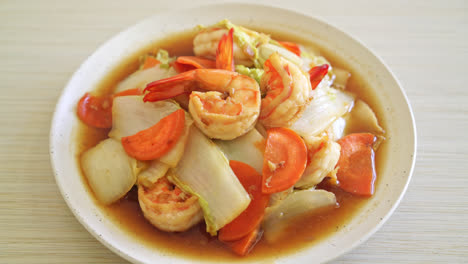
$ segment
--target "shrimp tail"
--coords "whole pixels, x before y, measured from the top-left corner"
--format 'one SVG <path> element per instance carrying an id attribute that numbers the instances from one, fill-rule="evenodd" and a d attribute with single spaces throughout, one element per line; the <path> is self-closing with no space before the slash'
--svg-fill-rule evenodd
<path id="1" fill-rule="evenodd" d="M 234 61 L 233 56 L 234 58 L 233 47 L 233 32 L 234 28 L 231 28 L 228 34 L 224 34 L 220 40 L 218 46 L 218 48 L 216 52 L 216 68 L 218 69 L 222 69 L 230 71 L 234 71 L 235 67 L 234 66 Z"/>
<path id="2" fill-rule="evenodd" d="M 190 85 L 195 76 L 195 70 L 191 70 L 171 77 L 159 80 L 153 82 L 148 84 L 144 90 L 144 92 L 149 92 L 144 96 L 143 101 L 145 102 L 149 101 L 153 102 L 162 100 L 169 99 L 182 94 L 186 94 L 191 92 Z"/>
<path id="3" fill-rule="evenodd" d="M 312 90 L 314 90 L 319 84 L 328 72 L 329 68 L 329 65 L 327 64 L 322 64 L 324 65 L 317 66 L 313 68 L 309 71 L 310 79 Z"/>
<path id="4" fill-rule="evenodd" d="M 178 73 L 184 72 L 195 69 L 215 69 L 216 67 L 216 63 L 214 60 L 193 56 L 179 56 L 176 60 L 173 66 L 176 70 Z"/>

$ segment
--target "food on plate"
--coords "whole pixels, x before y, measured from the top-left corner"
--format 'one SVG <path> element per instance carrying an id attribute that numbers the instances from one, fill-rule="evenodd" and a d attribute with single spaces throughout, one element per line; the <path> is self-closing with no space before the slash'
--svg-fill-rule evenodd
<path id="1" fill-rule="evenodd" d="M 203 229 L 203 236 L 224 249 L 240 256 L 248 256 L 264 245 L 273 247 L 290 236 L 302 236 L 296 232 L 298 225 L 315 225 L 313 219 L 328 219 L 344 217 L 341 212 L 355 199 L 366 200 L 379 190 L 374 186 L 378 177 L 375 158 L 381 143 L 385 141 L 385 132 L 380 121 L 372 108 L 356 90 L 350 88 L 353 78 L 349 70 L 337 67 L 307 45 L 248 29 L 225 20 L 208 27 L 199 27 L 193 38 L 192 52 L 170 52 L 159 47 L 154 53 L 142 54 L 138 69 L 121 79 L 110 92 L 101 94 L 90 92 L 77 99 L 77 116 L 88 129 L 104 136 L 98 142 L 81 153 L 79 161 L 90 188 L 98 202 L 110 208 L 133 198 L 141 216 L 158 230 L 172 234 L 174 239 L 197 229 Z"/>

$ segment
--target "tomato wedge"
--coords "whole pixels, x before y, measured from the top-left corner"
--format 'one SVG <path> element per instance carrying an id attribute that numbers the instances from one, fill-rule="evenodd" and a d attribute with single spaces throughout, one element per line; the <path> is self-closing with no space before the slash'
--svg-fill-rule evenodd
<path id="1" fill-rule="evenodd" d="M 269 194 L 263 194 L 261 189 L 262 181 L 262 175 L 257 172 L 254 168 L 249 165 L 239 161 L 231 160 L 229 165 L 241 183 L 252 199 L 248 207 L 236 218 L 220 230 L 218 238 L 222 241 L 231 241 L 240 239 L 247 235 L 258 227 L 264 216 L 266 207 L 267 207 L 269 200 Z"/>
<path id="2" fill-rule="evenodd" d="M 108 128 L 112 127 L 112 96 L 100 97 L 93 96 L 88 93 L 86 93 L 80 100 L 78 103 L 77 111 L 78 117 L 86 124 L 98 128 Z"/>
<path id="3" fill-rule="evenodd" d="M 184 130 L 185 122 L 185 114 L 184 110 L 180 109 L 161 119 L 156 125 L 141 131 L 132 136 L 124 137 L 121 139 L 124 148 L 128 155 L 139 160 L 154 160 L 164 155 L 176 145 Z"/>
<path id="4" fill-rule="evenodd" d="M 307 161 L 307 148 L 302 138 L 293 131 L 286 128 L 272 128 L 267 131 L 267 139 L 264 155 L 262 193 L 274 193 L 283 191 L 293 186 L 301 177 L 306 167 Z"/>
<path id="5" fill-rule="evenodd" d="M 348 135 L 337 141 L 341 147 L 341 154 L 337 166 L 338 167 L 337 178 L 339 182 L 339 187 L 348 192 L 359 195 L 370 196 L 374 193 L 374 184 L 376 177 L 374 157 L 374 151 L 372 147 L 375 140 L 375 135 L 368 133 L 357 133 Z"/>

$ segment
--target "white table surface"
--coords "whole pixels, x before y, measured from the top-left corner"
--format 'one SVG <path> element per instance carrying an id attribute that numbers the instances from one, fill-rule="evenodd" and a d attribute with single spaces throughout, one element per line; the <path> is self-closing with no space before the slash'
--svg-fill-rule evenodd
<path id="1" fill-rule="evenodd" d="M 258 1 L 298 10 L 321 18 L 360 39 L 384 59 L 402 83 L 411 102 L 415 114 L 418 131 L 418 152 L 415 172 L 407 193 L 397 211 L 381 229 L 365 243 L 332 263 L 468 263 L 468 189 L 468 76 L 468 1 L 407 1 L 401 0 L 381 1 Z M 76 220 L 61 197 L 51 170 L 48 152 L 48 133 L 55 104 L 63 87 L 76 69 L 99 45 L 121 30 L 148 16 L 174 8 L 216 1 L 73 1 L 12 1 L 0 0 L 0 263 L 127 263 L 92 237 Z"/>

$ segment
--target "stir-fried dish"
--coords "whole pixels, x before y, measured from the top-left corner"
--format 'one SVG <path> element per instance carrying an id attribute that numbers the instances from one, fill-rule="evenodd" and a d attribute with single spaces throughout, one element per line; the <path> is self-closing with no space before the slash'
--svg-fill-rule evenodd
<path id="1" fill-rule="evenodd" d="M 209 235 L 215 237 L 234 253 L 243 256 L 249 253 L 260 239 L 272 244 L 283 237 L 288 229 L 297 219 L 315 212 L 319 214 L 325 210 L 340 210 L 335 193 L 316 187 L 325 183 L 356 196 L 369 197 L 375 193 L 374 183 L 376 179 L 375 152 L 384 138 L 384 132 L 370 106 L 346 88 L 351 73 L 331 65 L 326 59 L 301 44 L 272 39 L 269 35 L 247 29 L 225 20 L 208 27 L 201 27 L 193 40 L 193 53 L 186 56 L 175 56 L 162 49 L 142 56 L 140 68 L 118 84 L 112 94 L 100 96 L 87 93 L 78 101 L 77 115 L 87 126 L 109 129 L 108 137 L 81 155 L 81 167 L 97 200 L 106 206 L 117 202 L 133 188 L 137 188 L 138 202 L 145 219 L 158 229 L 167 232 L 184 232 L 203 221 Z M 355 122 L 365 129 L 366 133 L 347 133 L 346 127 Z"/>

